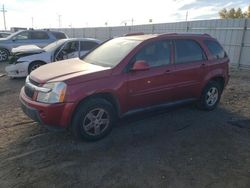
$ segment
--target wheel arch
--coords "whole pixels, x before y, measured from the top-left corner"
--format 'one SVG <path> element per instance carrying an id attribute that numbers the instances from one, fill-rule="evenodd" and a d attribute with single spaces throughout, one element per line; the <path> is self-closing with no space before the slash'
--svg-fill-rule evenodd
<path id="1" fill-rule="evenodd" d="M 31 62 L 30 62 L 28 66 L 28 72 L 30 75 L 30 67 L 33 65 L 31 64 L 38 63 L 42 63 L 43 65 L 48 64 L 44 61 L 40 60 L 35 60 Z"/>
<path id="2" fill-rule="evenodd" d="M 4 47 L 0 47 L 0 50 L 5 50 L 8 54 L 9 56 L 11 54 L 11 50 L 8 49 Z"/>
<path id="3" fill-rule="evenodd" d="M 76 112 L 79 107 L 87 101 L 91 99 L 99 98 L 104 99 L 109 102 L 111 103 L 114 108 L 116 113 L 115 115 L 119 117 L 121 114 L 120 104 L 118 98 L 113 94 L 109 92 L 103 92 L 99 93 L 95 93 L 88 96 L 80 100 L 77 104 L 74 110 L 73 111 L 71 118 L 71 125 L 73 120 L 73 119 Z"/>
<path id="4" fill-rule="evenodd" d="M 209 82 L 214 81 L 219 83 L 221 87 L 221 89 L 224 89 L 225 85 L 225 79 L 223 75 L 217 74 L 219 75 L 216 75 L 212 76 L 207 79 L 206 80 L 205 85 L 204 83 L 203 88 L 206 87 L 206 86 Z"/>
<path id="5" fill-rule="evenodd" d="M 222 75 L 218 75 L 213 77 L 208 81 L 214 81 L 220 84 L 222 91 L 224 89 L 225 85 L 225 79 Z"/>

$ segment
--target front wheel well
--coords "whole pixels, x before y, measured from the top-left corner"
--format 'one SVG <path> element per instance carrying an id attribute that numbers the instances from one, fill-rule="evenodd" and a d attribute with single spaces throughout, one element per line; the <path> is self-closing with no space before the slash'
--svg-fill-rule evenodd
<path id="1" fill-rule="evenodd" d="M 5 48 L 1 48 L 0 46 L 0 50 L 3 50 L 7 52 L 8 54 L 9 56 L 10 54 L 10 50 L 9 50 Z"/>
<path id="2" fill-rule="evenodd" d="M 72 122 L 74 115 L 78 108 L 82 105 L 87 101 L 91 99 L 94 99 L 99 98 L 104 99 L 110 103 L 113 107 L 116 113 L 115 116 L 119 116 L 120 114 L 120 106 L 118 100 L 113 94 L 109 93 L 97 93 L 92 95 L 91 95 L 85 98 L 80 101 L 79 102 L 76 107 L 72 115 L 71 122 Z"/>
<path id="3" fill-rule="evenodd" d="M 225 83 L 225 79 L 221 76 L 217 76 L 212 78 L 208 81 L 214 81 L 220 84 L 222 91 L 224 89 Z"/>
<path id="4" fill-rule="evenodd" d="M 30 75 L 31 69 L 31 68 L 34 64 L 39 63 L 42 65 L 45 65 L 46 63 L 46 62 L 38 60 L 31 62 L 28 67 L 28 72 Z"/>

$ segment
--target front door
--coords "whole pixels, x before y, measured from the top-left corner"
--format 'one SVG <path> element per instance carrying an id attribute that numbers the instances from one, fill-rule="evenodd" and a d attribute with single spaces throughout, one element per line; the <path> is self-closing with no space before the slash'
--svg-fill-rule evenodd
<path id="1" fill-rule="evenodd" d="M 165 40 L 167 41 L 161 41 L 153 42 L 145 46 L 136 54 L 132 60 L 133 63 L 139 60 L 143 60 L 151 67 L 147 70 L 141 71 L 129 71 L 128 76 L 128 111 L 137 108 L 141 108 L 169 101 L 172 99 L 171 91 L 172 85 L 173 77 L 172 73 L 174 69 L 174 65 L 171 62 L 171 41 Z"/>

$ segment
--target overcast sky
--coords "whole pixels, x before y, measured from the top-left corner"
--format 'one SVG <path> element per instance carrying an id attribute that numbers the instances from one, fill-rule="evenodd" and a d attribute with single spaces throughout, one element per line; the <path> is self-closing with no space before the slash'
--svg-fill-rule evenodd
<path id="1" fill-rule="evenodd" d="M 7 11 L 6 14 L 6 18 L 7 28 L 14 27 L 32 27 L 32 17 L 33 19 L 33 28 L 52 28 L 59 27 L 59 14 L 61 18 L 61 27 L 82 27 L 105 26 L 105 22 L 107 22 L 108 26 L 121 25 L 126 21 L 129 26 L 133 17 L 134 24 L 145 24 L 149 22 L 149 19 L 152 19 L 153 23 L 184 21 L 186 16 L 186 12 L 188 11 L 188 20 L 207 19 L 213 19 L 218 18 L 218 11 L 223 8 L 240 7 L 244 10 L 247 10 L 247 6 L 250 4 L 249 0 L 236 0 L 232 1 L 226 0 L 146 0 L 98 0 L 66 0 L 68 1 L 60 0 L 1 0 L 0 3 L 4 4 Z M 0 29 L 4 28 L 2 12 L 0 15 Z"/>

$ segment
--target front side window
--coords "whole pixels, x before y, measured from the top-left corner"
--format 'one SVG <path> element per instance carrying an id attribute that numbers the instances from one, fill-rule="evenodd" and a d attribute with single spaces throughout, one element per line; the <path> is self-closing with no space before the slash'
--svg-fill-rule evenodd
<path id="1" fill-rule="evenodd" d="M 133 49 L 139 44 L 143 41 L 139 40 L 131 39 L 121 37 L 120 38 L 116 38 L 108 41 L 104 43 L 98 47 L 82 59 L 86 62 L 89 63 L 106 67 L 113 67 L 120 63 L 128 54 Z"/>
<path id="2" fill-rule="evenodd" d="M 67 53 L 71 53 L 74 52 L 79 51 L 79 41 L 73 41 L 66 43 L 67 44 L 63 47 L 63 51 Z"/>
<path id="3" fill-rule="evenodd" d="M 157 67 L 169 64 L 170 62 L 170 50 L 171 44 L 170 46 L 170 41 L 156 41 L 158 42 L 154 42 L 146 46 L 136 55 L 135 60 L 135 61 L 139 60 L 143 60 L 151 67 Z"/>
<path id="4" fill-rule="evenodd" d="M 204 42 L 205 44 L 208 48 L 210 52 L 216 60 L 217 59 L 221 59 L 226 57 L 227 56 L 225 52 L 219 43 L 215 41 L 209 40 L 205 40 Z"/>
<path id="5" fill-rule="evenodd" d="M 88 51 L 94 48 L 98 45 L 96 42 L 90 41 L 81 41 L 80 44 L 80 50 L 83 51 Z"/>
<path id="6" fill-rule="evenodd" d="M 185 63 L 192 62 L 201 61 L 205 59 L 204 57 L 204 53 L 202 49 L 198 43 L 196 41 L 192 40 L 183 40 L 179 39 L 181 40 L 175 40 L 175 63 L 177 64 L 181 63 Z"/>
<path id="7" fill-rule="evenodd" d="M 24 31 L 18 34 L 13 38 L 16 40 L 25 40 L 29 39 L 29 32 L 28 31 Z"/>

